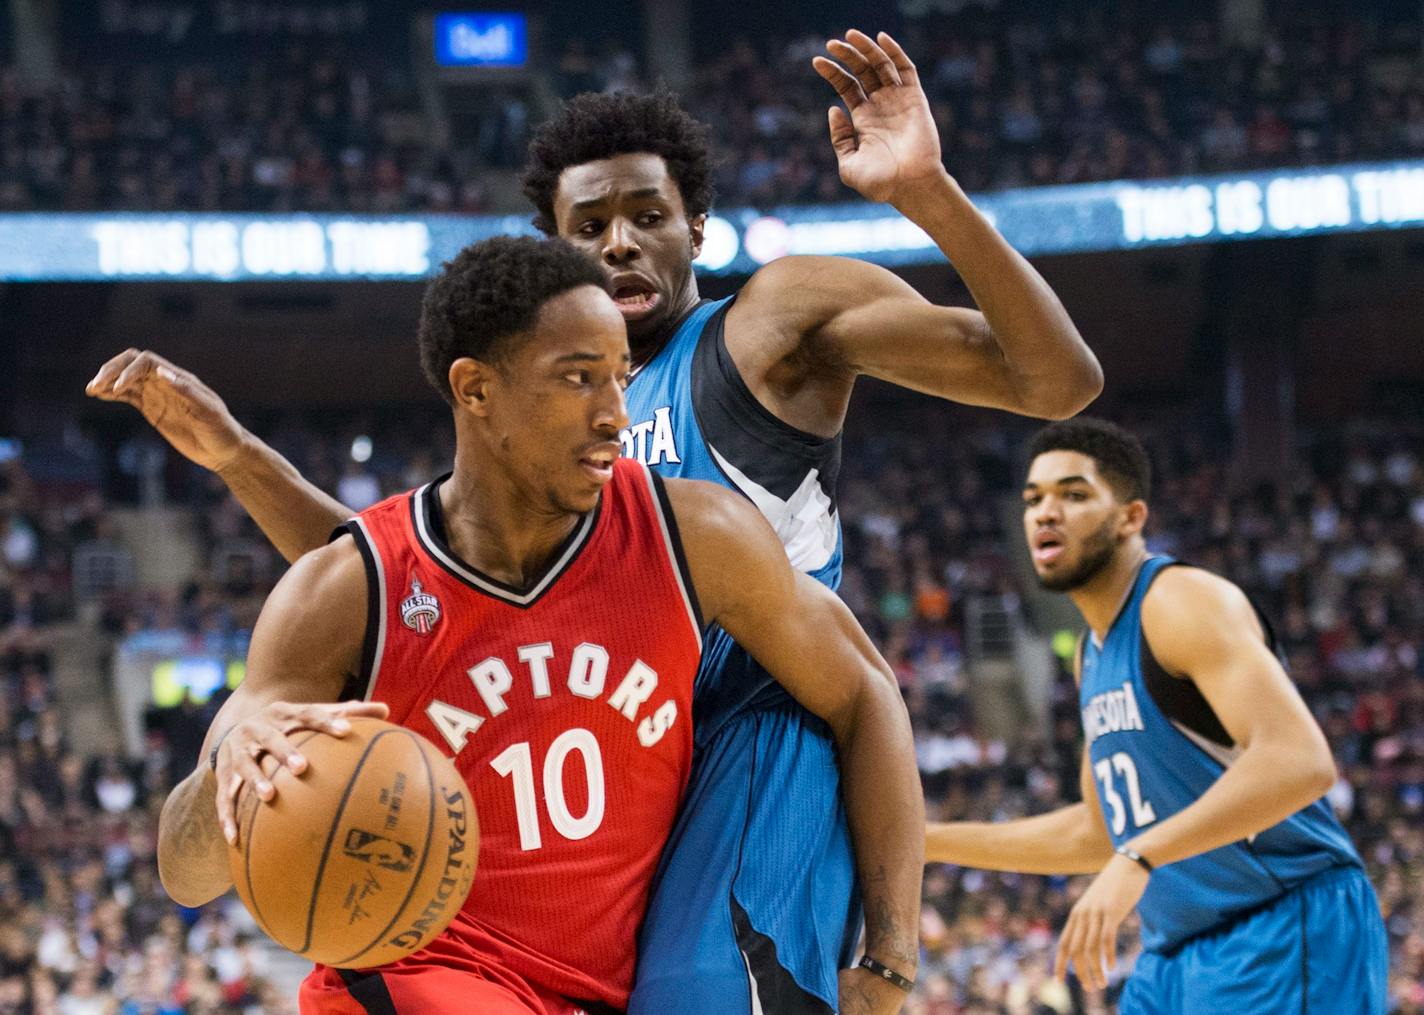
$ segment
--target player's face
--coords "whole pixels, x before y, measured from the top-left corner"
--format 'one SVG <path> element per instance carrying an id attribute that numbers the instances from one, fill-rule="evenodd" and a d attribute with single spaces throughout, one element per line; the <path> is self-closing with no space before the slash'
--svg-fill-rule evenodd
<path id="1" fill-rule="evenodd" d="M 607 274 L 618 309 L 627 324 L 629 338 L 635 348 L 648 344 L 672 318 L 682 313 L 695 295 L 691 263 L 700 251 L 704 216 L 689 220 L 679 190 L 662 157 L 646 153 L 624 154 L 567 168 L 561 173 L 553 207 L 558 234 L 597 260 Z"/>
<path id="2" fill-rule="evenodd" d="M 1087 583 L 1108 565 L 1126 537 L 1124 529 L 1125 506 L 1099 472 L 1095 460 L 1081 453 L 1062 450 L 1043 453 L 1032 461 L 1023 492 L 1025 533 L 1036 573 L 1042 586 L 1053 591 L 1070 591 Z"/>
<path id="3" fill-rule="evenodd" d="M 629 374 L 629 353 L 623 319 L 607 294 L 591 286 L 579 287 L 548 301 L 541 310 L 532 336 L 522 343 L 495 373 L 488 399 L 488 414 L 499 440 L 499 454 L 516 481 L 530 492 L 532 500 L 557 512 L 582 513 L 592 509 L 613 471 L 613 464 L 620 452 L 619 433 L 629 422 L 623 397 Z"/>

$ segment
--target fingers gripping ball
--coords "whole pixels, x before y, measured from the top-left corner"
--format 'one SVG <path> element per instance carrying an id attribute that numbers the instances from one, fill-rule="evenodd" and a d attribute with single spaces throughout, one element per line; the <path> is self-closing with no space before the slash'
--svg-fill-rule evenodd
<path id="1" fill-rule="evenodd" d="M 450 760 L 414 731 L 375 719 L 354 718 L 350 734 L 340 738 L 310 732 L 297 742 L 309 765 L 300 777 L 283 768 L 274 776 L 275 798 L 267 805 L 245 787 L 237 800 L 238 844 L 229 847 L 229 861 L 237 892 L 260 926 L 278 943 L 310 960 L 341 968 L 367 968 L 393 962 L 423 947 L 447 926 L 469 894 L 478 854 L 478 826 L 469 790 Z"/>

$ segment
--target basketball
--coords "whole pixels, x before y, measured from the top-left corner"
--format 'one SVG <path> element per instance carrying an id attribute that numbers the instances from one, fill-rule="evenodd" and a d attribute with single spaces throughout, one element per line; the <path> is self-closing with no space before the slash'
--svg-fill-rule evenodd
<path id="1" fill-rule="evenodd" d="M 283 946 L 307 959 L 339 968 L 367 968 L 393 962 L 421 948 L 446 927 L 467 897 L 475 871 L 478 851 L 478 825 L 468 788 L 450 760 L 416 732 L 377 719 L 355 718 L 343 739 L 308 731 L 293 739 L 310 764 L 299 777 L 283 766 L 272 780 L 278 794 L 267 805 L 245 787 L 238 800 L 238 842 L 228 850 L 233 880 L 242 901 L 265 932 Z"/>

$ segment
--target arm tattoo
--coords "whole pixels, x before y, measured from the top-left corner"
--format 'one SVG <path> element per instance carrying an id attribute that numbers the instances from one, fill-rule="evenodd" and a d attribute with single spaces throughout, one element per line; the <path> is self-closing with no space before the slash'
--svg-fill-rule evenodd
<path id="1" fill-rule="evenodd" d="M 209 890 L 214 897 L 226 888 L 229 877 L 225 840 L 218 822 L 210 773 L 203 767 L 193 773 L 175 788 L 165 804 L 160 821 L 159 851 L 166 887 L 192 888 L 195 892 Z"/>
<path id="2" fill-rule="evenodd" d="M 187 860 L 208 856 L 225 844 L 218 822 L 215 803 L 211 794 L 205 792 L 205 778 L 202 773 L 196 772 L 176 788 L 170 802 L 175 838 L 175 852 L 178 857 Z"/>
<path id="3" fill-rule="evenodd" d="M 909 965 L 918 961 L 918 952 L 916 928 L 917 914 L 904 914 L 902 919 L 897 919 L 895 907 L 890 896 L 891 887 L 888 870 L 882 865 L 870 871 L 863 872 L 861 877 L 862 893 L 865 902 L 866 952 L 883 963 Z"/>

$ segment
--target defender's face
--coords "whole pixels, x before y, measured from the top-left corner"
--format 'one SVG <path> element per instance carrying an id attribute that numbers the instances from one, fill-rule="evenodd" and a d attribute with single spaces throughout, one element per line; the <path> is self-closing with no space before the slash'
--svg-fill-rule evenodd
<path id="1" fill-rule="evenodd" d="M 1063 450 L 1041 453 L 1031 464 L 1023 492 L 1025 533 L 1036 573 L 1043 587 L 1056 591 L 1068 591 L 1085 584 L 1109 564 L 1122 539 L 1118 532 L 1125 506 L 1100 474 L 1095 459 L 1077 452 Z"/>
<path id="2" fill-rule="evenodd" d="M 627 324 L 628 333 L 635 346 L 659 331 L 681 307 L 692 280 L 692 262 L 701 249 L 704 215 L 689 221 L 679 190 L 662 156 L 634 152 L 570 167 L 562 171 L 553 203 L 558 234 L 597 260 L 607 274 L 617 307 Z"/>
<path id="3" fill-rule="evenodd" d="M 613 472 L 613 464 L 620 453 L 619 433 L 629 422 L 623 397 L 629 374 L 629 354 L 624 321 L 609 296 L 593 286 L 582 286 L 548 301 L 541 310 L 532 333 L 495 372 L 489 391 L 488 415 L 499 436 L 499 450 L 508 469 L 535 497 L 559 511 L 581 513 L 592 509 Z"/>

